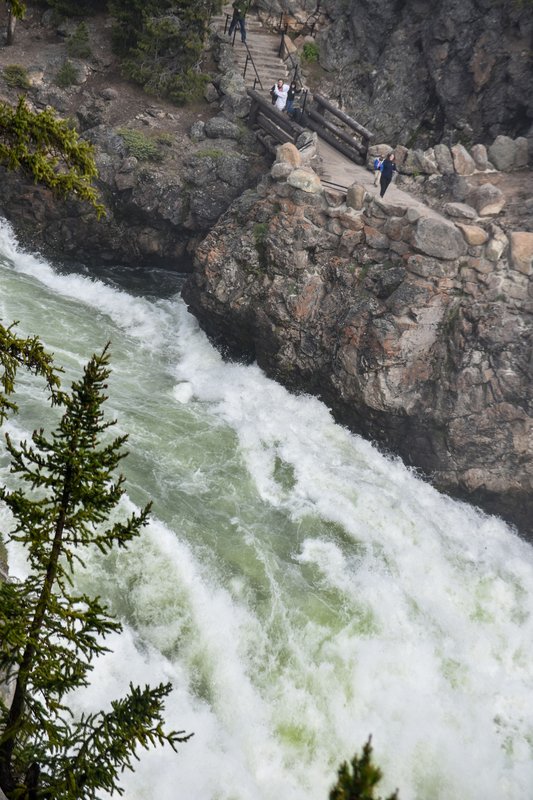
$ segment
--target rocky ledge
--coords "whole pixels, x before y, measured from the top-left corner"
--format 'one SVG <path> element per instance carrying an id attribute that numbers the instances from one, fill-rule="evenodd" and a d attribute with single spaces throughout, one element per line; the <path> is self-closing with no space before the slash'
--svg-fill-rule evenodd
<path id="1" fill-rule="evenodd" d="M 423 471 L 435 486 L 514 522 L 523 535 L 531 536 L 532 503 L 531 420 L 528 411 L 533 232 L 505 232 L 488 217 L 454 223 L 427 208 L 371 198 L 362 186 L 353 185 L 345 195 L 324 190 L 312 169 L 301 164 L 300 155 L 291 145 L 283 145 L 269 176 L 234 202 L 196 251 L 195 267 L 184 288 L 184 298 L 206 332 L 233 357 L 255 359 L 265 372 L 291 389 L 314 393 L 326 402 L 340 422 Z"/>

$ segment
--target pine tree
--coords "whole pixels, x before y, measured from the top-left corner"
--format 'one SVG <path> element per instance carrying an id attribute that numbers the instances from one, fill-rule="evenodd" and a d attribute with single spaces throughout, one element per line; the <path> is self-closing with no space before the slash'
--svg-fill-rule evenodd
<path id="1" fill-rule="evenodd" d="M 77 133 L 69 127 L 66 121 L 58 118 L 50 108 L 37 113 L 30 109 L 24 97 L 20 97 L 16 108 L 5 102 L 0 102 L 0 164 L 10 170 L 21 170 L 61 197 L 74 196 L 89 203 L 96 211 L 99 217 L 105 213 L 105 209 L 98 201 L 98 194 L 91 181 L 98 175 L 92 145 L 80 139 Z"/>
<path id="2" fill-rule="evenodd" d="M 382 777 L 382 771 L 372 763 L 372 755 L 371 736 L 363 747 L 363 752 L 361 756 L 355 755 L 349 764 L 346 762 L 342 763 L 338 771 L 338 778 L 337 783 L 330 793 L 329 800 L 378 800 L 374 793 L 378 784 Z M 386 800 L 398 800 L 398 792 L 396 791 Z"/>
<path id="3" fill-rule="evenodd" d="M 168 743 L 172 748 L 191 737 L 182 731 L 165 732 L 162 717 L 164 699 L 171 690 L 170 684 L 142 688 L 131 686 L 128 696 L 111 704 L 111 710 L 73 718 L 67 706 L 69 692 L 88 684 L 92 658 L 106 651 L 103 641 L 108 633 L 121 630 L 120 624 L 111 618 L 101 600 L 76 593 L 72 585 L 75 564 L 83 564 L 83 549 L 97 546 L 104 554 L 116 546 L 125 548 L 147 522 L 149 506 L 124 521 L 107 522 L 123 494 L 123 476 L 115 477 L 115 470 L 124 456 L 125 435 L 110 439 L 109 428 L 115 423 L 105 420 L 103 411 L 109 359 L 107 347 L 101 355 L 90 358 L 82 379 L 72 384 L 71 392 L 55 395 L 65 411 L 55 431 L 48 437 L 43 430 L 35 431 L 30 442 L 17 445 L 6 435 L 7 448 L 12 458 L 11 472 L 18 478 L 17 488 L 0 487 L 0 501 L 6 504 L 14 519 L 14 528 L 7 537 L 26 546 L 30 573 L 22 583 L 0 583 L 0 670 L 13 688 L 11 703 L 0 702 L 0 787 L 10 800 L 95 800 L 101 790 L 122 793 L 117 777 L 124 768 L 131 768 L 137 746 Z"/>

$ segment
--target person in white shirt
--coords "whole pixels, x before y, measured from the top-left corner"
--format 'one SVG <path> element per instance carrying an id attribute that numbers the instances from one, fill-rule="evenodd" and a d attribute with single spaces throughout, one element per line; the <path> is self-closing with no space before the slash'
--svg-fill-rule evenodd
<path id="1" fill-rule="evenodd" d="M 284 84 L 281 78 L 273 88 L 273 95 L 276 99 L 275 102 L 275 106 L 279 111 L 283 111 L 286 105 L 287 99 L 287 94 L 290 88 L 288 84 Z"/>

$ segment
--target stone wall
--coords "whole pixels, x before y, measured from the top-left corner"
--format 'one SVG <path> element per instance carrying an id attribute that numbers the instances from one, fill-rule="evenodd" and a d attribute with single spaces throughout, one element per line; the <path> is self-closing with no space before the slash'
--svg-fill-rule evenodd
<path id="1" fill-rule="evenodd" d="M 394 150 L 396 163 L 401 172 L 408 175 L 450 175 L 469 176 L 475 173 L 498 170 L 507 172 L 527 169 L 529 153 L 528 141 L 524 136 L 514 139 L 500 134 L 488 148 L 478 143 L 467 149 L 463 144 L 456 144 L 449 147 L 445 144 L 438 144 L 425 150 L 411 149 L 398 145 Z M 385 155 L 394 149 L 386 144 L 380 144 L 369 147 L 367 164 L 371 168 L 376 155 Z"/>

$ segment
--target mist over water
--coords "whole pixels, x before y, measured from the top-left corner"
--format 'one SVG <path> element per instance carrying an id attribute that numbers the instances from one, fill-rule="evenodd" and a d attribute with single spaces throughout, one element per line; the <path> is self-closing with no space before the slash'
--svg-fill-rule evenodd
<path id="1" fill-rule="evenodd" d="M 100 594 L 125 624 L 124 633 L 109 640 L 114 652 L 97 662 L 91 688 L 75 698 L 76 709 L 100 708 L 135 683 L 171 681 L 175 687 L 167 703 L 168 725 L 196 733 L 176 756 L 169 748 L 143 753 L 135 774 L 124 774 L 125 800 L 326 800 L 340 761 L 353 755 L 372 733 L 376 760 L 383 769 L 382 796 L 399 787 L 401 800 L 523 800 L 533 795 L 533 551 L 502 522 L 440 495 L 397 461 L 383 457 L 370 444 L 335 424 L 326 408 L 314 398 L 292 395 L 265 377 L 257 367 L 223 363 L 177 297 L 143 297 L 80 274 L 58 274 L 50 265 L 21 251 L 5 223 L 0 230 L 0 315 L 4 324 L 18 318 L 22 333 L 38 333 L 66 371 L 66 383 L 79 376 L 84 362 L 111 339 L 113 372 L 109 388 L 108 416 L 118 418 L 118 432 L 128 432 L 130 455 L 123 464 L 128 490 L 123 513 L 154 499 L 152 522 L 125 554 L 88 554 L 86 571 L 77 578 L 85 590 Z M 14 436 L 27 436 L 36 426 L 51 426 L 55 413 L 47 409 L 46 394 L 38 380 L 23 379 L 19 415 L 7 423 Z M 24 573 L 23 553 L 10 548 L 11 572 Z M 2 461 L 2 480 L 9 480 L 7 465 Z M 3 530 L 9 523 L 0 509 Z"/>

